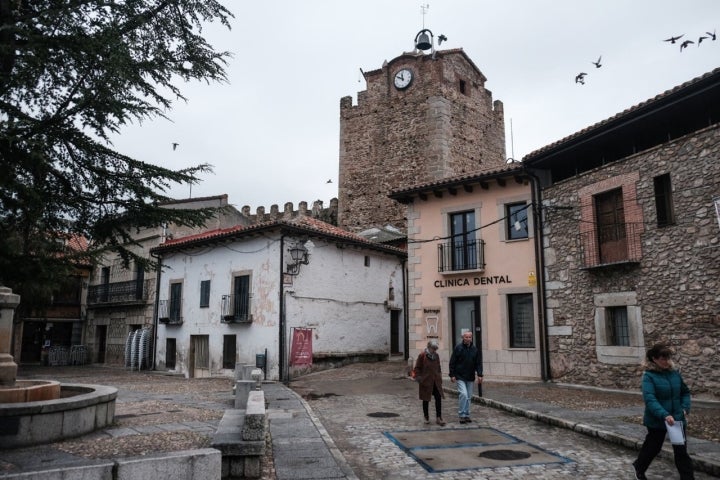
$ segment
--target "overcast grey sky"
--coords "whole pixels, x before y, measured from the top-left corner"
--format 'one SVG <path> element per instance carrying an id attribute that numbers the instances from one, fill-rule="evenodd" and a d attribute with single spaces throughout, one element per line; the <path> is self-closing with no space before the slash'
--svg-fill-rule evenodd
<path id="1" fill-rule="evenodd" d="M 207 162 L 215 167 L 200 185 L 175 187 L 169 192 L 175 199 L 226 194 L 237 208 L 279 205 L 320 200 L 326 204 L 337 195 L 340 99 L 366 89 L 359 70 L 369 71 L 413 48 L 414 37 L 423 27 L 449 38 L 439 48 L 462 48 L 488 79 L 486 86 L 505 107 L 507 155 L 518 158 L 720 66 L 720 40 L 705 39 L 698 45 L 699 37 L 720 28 L 720 0 L 453 0 L 267 0 L 251 2 L 228 0 L 224 2 L 236 17 L 230 32 L 213 25 L 205 32 L 217 48 L 235 54 L 228 68 L 229 84 L 193 84 L 182 87 L 189 103 L 178 103 L 169 114 L 171 121 L 161 119 L 128 128 L 115 140 L 116 149 L 142 160 L 176 169 Z M 695 43 L 684 49 L 662 40 L 682 34 Z M 587 71 L 585 86 L 574 83 L 576 74 Z M 598 70 L 591 64 L 601 56 L 603 66 Z M 421 5 L 430 5 L 423 17 Z M 180 143 L 173 152 L 172 142 Z"/>

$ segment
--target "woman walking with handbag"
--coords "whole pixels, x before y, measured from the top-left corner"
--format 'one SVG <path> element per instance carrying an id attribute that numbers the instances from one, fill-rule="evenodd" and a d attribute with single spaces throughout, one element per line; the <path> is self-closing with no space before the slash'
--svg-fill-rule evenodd
<path id="1" fill-rule="evenodd" d="M 442 402 L 441 398 L 445 396 L 442 387 L 442 377 L 439 356 L 437 352 L 439 347 L 437 340 L 433 340 L 428 341 L 426 349 L 418 355 L 415 367 L 413 371 L 413 376 L 419 385 L 419 397 L 422 403 L 425 424 L 430 424 L 429 413 L 429 403 L 432 395 L 435 400 L 436 423 L 443 427 L 446 423 L 442 417 Z"/>

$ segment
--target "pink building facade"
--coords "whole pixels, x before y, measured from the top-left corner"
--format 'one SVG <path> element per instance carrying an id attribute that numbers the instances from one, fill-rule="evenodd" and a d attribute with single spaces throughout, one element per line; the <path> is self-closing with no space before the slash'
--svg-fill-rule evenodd
<path id="1" fill-rule="evenodd" d="M 390 197 L 407 206 L 408 231 L 409 355 L 412 360 L 424 349 L 429 339 L 439 339 L 443 372 L 447 373 L 450 354 L 465 330 L 473 331 L 475 344 L 482 347 L 485 378 L 532 380 L 543 378 L 544 330 L 541 326 L 535 243 L 531 179 L 519 166 L 511 165 L 502 169 L 457 177 L 393 192 Z"/>

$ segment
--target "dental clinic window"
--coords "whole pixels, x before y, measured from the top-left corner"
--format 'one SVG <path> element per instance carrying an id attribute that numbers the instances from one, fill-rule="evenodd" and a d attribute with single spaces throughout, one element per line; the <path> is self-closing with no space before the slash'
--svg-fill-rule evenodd
<path id="1" fill-rule="evenodd" d="M 535 339 L 533 319 L 533 298 L 532 294 L 512 294 L 507 296 L 509 321 L 509 330 L 510 348 L 535 348 Z"/>
<path id="2" fill-rule="evenodd" d="M 524 202 L 519 203 L 507 204 L 505 209 L 506 227 L 507 240 L 528 239 L 528 205 Z"/>
<path id="3" fill-rule="evenodd" d="M 451 238 L 452 266 L 453 270 L 464 270 L 477 268 L 478 263 L 475 218 L 474 210 L 466 212 L 458 213 L 450 215 L 451 227 Z"/>

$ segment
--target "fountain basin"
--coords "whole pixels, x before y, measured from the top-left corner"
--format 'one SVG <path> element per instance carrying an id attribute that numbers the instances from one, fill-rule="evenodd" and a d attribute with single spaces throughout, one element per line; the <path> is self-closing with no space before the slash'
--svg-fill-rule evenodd
<path id="1" fill-rule="evenodd" d="M 10 387 L 4 387 L 0 386 L 0 404 L 51 400 L 59 398 L 61 393 L 60 383 L 56 381 L 46 380 L 16 380 L 14 386 Z"/>
<path id="2" fill-rule="evenodd" d="M 57 399 L 8 403 L 0 403 L 0 448 L 16 448 L 42 444 L 80 436 L 111 425 L 114 420 L 117 389 L 109 386 L 84 384 L 60 384 L 60 395 Z"/>

